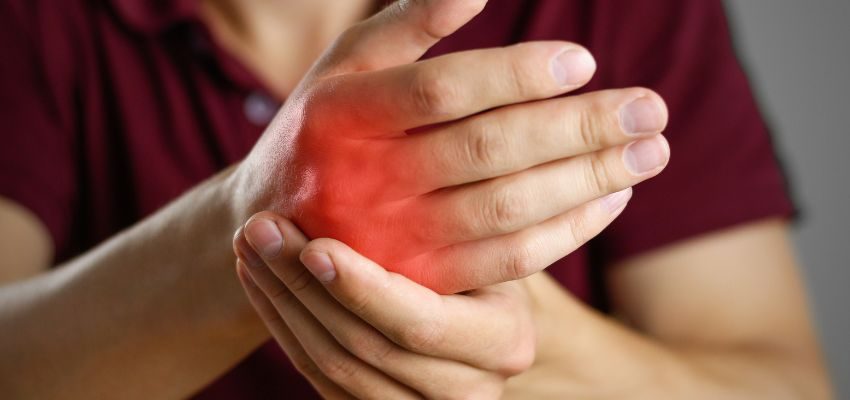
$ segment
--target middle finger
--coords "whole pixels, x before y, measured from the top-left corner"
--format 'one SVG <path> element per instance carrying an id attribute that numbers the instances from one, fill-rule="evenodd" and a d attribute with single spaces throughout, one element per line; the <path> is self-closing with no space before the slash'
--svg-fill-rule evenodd
<path id="1" fill-rule="evenodd" d="M 436 246 L 492 237 L 521 230 L 573 209 L 589 201 L 627 188 L 658 174 L 669 160 L 669 146 L 662 135 L 655 136 L 632 143 L 549 163 L 510 175 L 432 193 L 411 210 L 422 223 L 410 225 L 415 235 L 423 241 Z"/>

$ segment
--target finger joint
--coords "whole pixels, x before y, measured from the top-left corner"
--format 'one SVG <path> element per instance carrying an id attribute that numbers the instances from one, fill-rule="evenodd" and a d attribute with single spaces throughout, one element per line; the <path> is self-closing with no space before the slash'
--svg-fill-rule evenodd
<path id="1" fill-rule="evenodd" d="M 398 343 L 403 347 L 416 352 L 429 353 L 433 347 L 441 342 L 443 338 L 443 323 L 441 317 L 432 317 L 423 319 L 402 328 L 398 336 Z"/>
<path id="2" fill-rule="evenodd" d="M 588 166 L 586 175 L 588 187 L 592 192 L 593 194 L 600 195 L 606 194 L 610 192 L 613 185 L 613 181 L 610 171 L 601 155 L 595 153 L 589 155 L 587 160 Z"/>
<path id="3" fill-rule="evenodd" d="M 514 231 L 519 227 L 525 215 L 526 205 L 522 198 L 522 196 L 515 191 L 499 188 L 492 193 L 489 199 L 488 204 L 484 209 L 485 217 L 489 228 L 495 233 L 501 233 Z"/>
<path id="4" fill-rule="evenodd" d="M 411 97 L 415 104 L 416 111 L 432 118 L 441 118 L 451 115 L 456 107 L 458 94 L 457 89 L 448 78 L 441 76 L 435 72 L 426 72 L 427 70 L 423 70 L 416 73 L 410 88 L 411 92 Z"/>

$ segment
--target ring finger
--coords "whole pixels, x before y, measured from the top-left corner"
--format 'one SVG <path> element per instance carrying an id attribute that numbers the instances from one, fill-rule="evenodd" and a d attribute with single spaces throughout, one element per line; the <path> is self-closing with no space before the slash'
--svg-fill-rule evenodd
<path id="1" fill-rule="evenodd" d="M 584 155 L 553 162 L 511 175 L 432 193 L 424 203 L 410 212 L 420 213 L 421 220 L 426 222 L 415 226 L 423 241 L 442 245 L 485 238 L 518 231 L 537 224 L 592 200 L 627 188 L 658 174 L 665 166 L 669 158 L 669 146 L 662 135 Z"/>

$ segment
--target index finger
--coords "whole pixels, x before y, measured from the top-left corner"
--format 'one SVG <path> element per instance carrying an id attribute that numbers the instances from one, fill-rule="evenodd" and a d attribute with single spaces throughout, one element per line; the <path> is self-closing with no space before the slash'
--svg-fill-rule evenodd
<path id="1" fill-rule="evenodd" d="M 500 48 L 478 49 L 449 54 L 411 64 L 375 71 L 353 73 L 327 78 L 314 87 L 315 106 L 320 115 L 329 117 L 329 128 L 348 127 L 361 136 L 385 136 L 389 133 L 400 134 L 408 130 L 458 119 L 500 106 L 548 98 L 577 89 L 589 81 L 596 69 L 595 61 L 587 50 L 577 44 L 555 41 L 527 42 Z"/>

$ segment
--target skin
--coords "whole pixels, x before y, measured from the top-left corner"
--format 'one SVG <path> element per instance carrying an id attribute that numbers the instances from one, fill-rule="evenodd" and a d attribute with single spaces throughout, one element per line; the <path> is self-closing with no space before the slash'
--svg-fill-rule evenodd
<path id="1" fill-rule="evenodd" d="M 546 221 L 563 216 L 573 222 L 584 219 L 581 205 L 607 194 L 623 190 L 662 171 L 670 154 L 666 142 L 659 134 L 667 120 L 665 105 L 656 93 L 640 88 L 605 91 L 559 100 L 542 100 L 578 89 L 590 79 L 596 66 L 586 50 L 568 42 L 529 42 L 503 48 L 472 50 L 414 63 L 440 38 L 453 32 L 479 12 L 483 3 L 475 1 L 455 3 L 445 2 L 397 4 L 347 31 L 338 41 L 342 46 L 325 55 L 291 95 L 269 130 L 278 134 L 264 136 L 236 173 L 240 186 L 256 200 L 248 208 L 270 209 L 293 219 L 310 237 L 337 237 L 387 267 L 444 294 L 476 288 L 512 276 L 524 276 L 543 268 L 537 264 L 508 266 L 499 278 L 454 267 L 461 261 L 494 265 L 492 247 L 517 242 Z M 571 250 L 554 236 L 534 235 L 548 239 L 538 244 L 540 255 L 554 261 Z M 627 119 L 622 113 L 633 103 L 646 104 L 652 114 Z M 600 134 L 563 140 L 564 127 L 569 131 L 592 130 Z M 516 134 L 520 126 L 527 130 L 530 118 L 540 120 L 527 136 Z M 565 81 L 558 73 L 565 68 L 556 61 L 571 55 Z M 607 222 L 596 219 L 590 224 L 597 233 Z M 545 194 L 552 199 L 546 202 L 529 201 Z M 634 149 L 645 149 L 634 163 Z M 268 196 L 268 187 L 277 188 L 273 196 Z M 419 135 L 405 133 L 419 128 Z M 625 132 L 626 123 L 634 132 Z"/>
<path id="2" fill-rule="evenodd" d="M 440 295 L 384 268 L 331 238 L 308 241 L 288 220 L 265 211 L 252 217 L 235 238 L 238 274 L 253 306 L 297 367 L 325 398 L 380 398 L 635 399 L 677 398 L 700 399 L 807 399 L 831 397 L 807 317 L 801 289 L 782 220 L 767 220 L 716 233 L 649 253 L 614 267 L 607 276 L 615 293 L 614 310 L 631 319 L 631 325 L 602 315 L 574 299 L 545 273 L 482 288 L 460 295 Z M 766 248 L 776 249 L 776 253 L 752 251 Z M 328 265 L 334 265 L 334 274 L 328 274 Z"/>
<path id="3" fill-rule="evenodd" d="M 287 145 L 286 138 L 321 135 L 303 126 L 283 124 L 307 104 L 322 106 L 346 99 L 295 95 L 290 98 L 315 101 L 311 103 L 288 102 L 249 158 L 214 177 L 149 218 L 59 268 L 23 279 L 49 266 L 50 241 L 39 222 L 15 205 L 0 204 L 0 237 L 3 243 L 14 237 L 23 244 L 3 254 L 8 284 L 0 288 L 0 324 L 16 328 L 0 330 L 0 384 L 6 397 L 70 398 L 115 397 L 187 397 L 222 373 L 269 337 L 247 302 L 232 271 L 234 259 L 227 245 L 233 231 L 254 212 L 268 208 L 283 213 L 289 199 L 267 189 L 276 185 L 290 166 L 273 154 Z M 643 135 L 659 144 L 662 165 L 641 175 L 625 169 L 625 144 L 637 139 L 603 124 L 588 124 L 566 136 L 577 143 L 575 153 L 607 161 L 590 163 L 604 168 L 566 168 L 559 172 L 585 183 L 580 191 L 590 202 L 562 197 L 540 198 L 532 213 L 507 219 L 476 215 L 447 222 L 470 228 L 464 237 L 479 237 L 474 246 L 443 256 L 444 264 L 470 276 L 449 290 L 471 285 L 511 306 L 510 311 L 494 313 L 506 325 L 532 326 L 539 343 L 552 331 L 517 322 L 530 314 L 534 321 L 548 321 L 520 305 L 529 291 L 505 289 L 525 283 L 498 283 L 532 275 L 609 224 L 628 199 L 629 191 L 599 201 L 593 198 L 628 187 L 659 172 L 669 153 L 659 132 L 667 118 L 662 106 L 658 114 L 662 126 Z M 446 34 L 461 25 L 483 5 L 476 1 L 438 2 L 409 2 L 410 8 L 386 12 L 345 32 L 298 86 L 282 80 L 272 87 L 315 94 L 327 77 L 344 80 L 348 70 L 365 71 L 389 89 L 410 90 L 403 72 L 419 73 L 429 67 L 406 67 L 434 41 L 433 32 Z M 396 103 L 410 127 L 441 119 L 452 120 L 503 104 L 488 114 L 505 116 L 490 120 L 492 124 L 521 120 L 507 114 L 533 114 L 562 100 L 542 101 L 526 106 L 508 106 L 529 100 L 527 96 L 495 90 L 478 93 L 476 105 L 428 103 L 423 113 Z M 826 390 L 816 348 L 801 339 L 775 335 L 782 345 L 753 357 L 779 371 L 792 360 L 814 360 L 794 382 L 754 377 L 753 382 L 766 382 L 771 390 L 817 394 Z M 448 160 L 448 171 L 479 171 L 490 183 L 447 202 L 461 208 L 465 199 L 500 200 L 487 190 L 521 182 L 542 184 L 549 170 L 532 168 L 523 176 L 497 169 L 510 164 L 503 151 L 481 152 L 497 162 L 483 168 L 469 159 Z M 436 360 L 467 360 L 479 376 L 507 375 L 528 369 L 522 376 L 554 384 L 569 374 L 553 380 L 539 362 L 502 366 L 485 363 L 493 356 L 481 353 L 432 352 L 420 350 Z M 630 100 L 629 90 L 650 98 L 654 94 L 643 89 L 628 89 L 607 95 L 623 99 L 596 108 L 586 99 L 588 114 L 572 113 L 576 121 L 620 121 L 620 107 Z M 714 248 L 702 257 L 723 266 L 735 256 L 771 265 L 761 258 L 767 249 L 761 244 L 742 253 Z M 392 372 L 373 366 L 371 377 L 395 376 L 387 385 L 402 394 L 415 396 L 414 383 L 396 384 L 406 369 L 401 363 Z M 720 360 L 704 373 L 722 378 L 741 366 Z M 504 57 L 483 60 L 468 70 L 498 70 L 498 63 L 512 60 L 507 47 Z M 435 87 L 467 89 L 473 78 L 450 75 L 451 81 L 439 81 Z M 748 360 L 749 355 L 737 351 L 739 342 L 718 339 L 712 346 Z M 804 303 L 780 295 L 772 305 L 797 305 L 778 309 L 797 310 L 806 322 Z M 742 323 L 768 332 L 776 328 L 772 319 L 755 318 Z M 546 60 L 550 46 L 572 46 L 567 43 L 533 45 L 538 53 L 528 61 Z M 566 231 L 567 245 L 530 247 Z M 343 83 L 341 93 L 363 94 L 356 78 Z M 319 365 L 341 365 L 329 354 L 309 355 Z M 530 144 L 531 165 L 545 162 L 545 152 Z M 326 378 L 341 389 L 328 394 L 351 395 L 347 384 Z M 475 274 L 471 265 L 488 265 L 492 274 Z M 433 150 L 458 151 L 457 143 L 446 142 Z M 566 90 L 552 87 L 552 93 L 537 93 L 531 98 L 544 98 Z M 541 215 L 564 209 L 558 216 L 538 223 Z M 458 7 L 430 13 L 416 7 Z M 470 134 L 460 127 L 470 119 L 460 119 L 452 132 Z M 269 2 L 231 2 L 253 8 Z M 304 368 L 310 368 L 304 357 L 290 354 Z M 721 388 L 738 389 L 724 379 L 717 379 Z M 298 346 L 282 340 L 287 351 L 297 352 Z M 416 177 L 430 183 L 441 177 L 425 175 Z M 518 77 L 544 82 L 537 73 Z M 491 254 L 492 259 L 468 258 L 476 254 Z M 502 390 L 497 381 L 485 395 Z M 310 377 L 320 387 L 323 373 Z M 453 16 L 433 21 L 428 15 Z M 752 344 L 767 339 L 753 334 Z M 426 289 L 408 280 L 408 288 Z M 361 50 L 383 48 L 385 53 Z M 726 308 L 710 308 L 721 315 Z M 245 58 L 249 67 L 259 63 Z M 384 325 L 374 321 L 373 331 Z M 552 317 L 568 324 L 571 319 Z M 569 200 L 580 205 L 569 209 Z M 701 367 L 693 375 L 703 377 Z"/>
<path id="4" fill-rule="evenodd" d="M 507 123 L 530 111 L 526 108 L 500 109 L 480 114 L 485 109 L 569 91 L 589 79 L 592 71 L 586 62 L 573 69 L 577 84 L 561 85 L 552 76 L 551 62 L 558 50 L 581 48 L 568 43 L 540 43 L 518 48 L 528 56 L 528 75 L 518 74 L 505 66 L 518 47 L 492 50 L 463 76 L 443 74 L 442 69 L 459 63 L 454 57 L 408 66 L 436 40 L 434 33 L 449 34 L 481 9 L 481 2 L 411 3 L 407 9 L 391 9 L 346 31 L 304 79 L 247 159 L 201 184 L 160 211 L 78 257 L 48 271 L 48 264 L 27 261 L 48 258 L 41 245 L 51 242 L 35 219 L 13 206 L 6 209 L 10 221 L 31 221 L 24 229 L 12 230 L 14 225 L 2 223 L 2 236 L 28 243 L 3 255 L 9 283 L 0 288 L 0 324 L 16 328 L 0 330 L 0 383 L 5 397 L 70 398 L 129 397 L 186 397 L 217 378 L 269 337 L 249 305 L 232 271 L 234 259 L 228 244 L 235 229 L 255 211 L 266 209 L 286 210 L 285 204 L 295 201 L 278 188 L 298 187 L 298 165 L 288 161 L 313 159 L 298 143 L 331 136 L 323 127 L 330 116 L 315 112 L 305 119 L 305 110 L 321 109 L 345 100 L 344 92 L 360 100 L 364 74 L 373 77 L 373 83 L 392 95 L 431 85 L 411 85 L 410 77 L 446 76 L 452 78 L 436 87 L 460 87 L 471 93 L 474 71 L 492 71 L 498 81 L 520 80 L 504 87 L 485 88 L 470 101 L 435 104 L 407 94 L 391 104 L 387 125 L 416 126 L 476 113 Z M 544 268 L 547 260 L 564 255 L 600 231 L 621 211 L 630 191 L 624 189 L 658 173 L 667 162 L 668 149 L 658 132 L 667 120 L 662 102 L 654 100 L 654 129 L 631 136 L 602 130 L 620 121 L 621 107 L 635 96 L 652 97 L 646 89 L 628 89 L 603 107 L 586 107 L 561 114 L 574 121 L 591 121 L 575 134 L 571 149 L 591 161 L 563 166 L 555 171 L 585 184 L 574 191 L 576 197 L 553 196 L 550 200 L 538 202 L 532 213 L 503 218 L 501 214 L 455 215 L 444 222 L 469 227 L 460 238 L 481 238 L 444 255 L 444 261 L 464 254 L 477 257 L 494 274 L 477 274 L 470 268 L 456 270 L 465 280 L 453 283 L 455 288 L 518 278 Z M 553 170 L 531 168 L 508 180 L 499 180 L 509 174 L 502 162 L 484 163 L 460 156 L 441 160 L 447 177 L 459 182 L 483 178 L 482 184 L 447 192 L 456 197 L 442 199 L 444 206 L 461 208 L 472 201 L 501 203 L 494 188 L 547 182 Z M 462 146 L 479 141 L 428 141 L 413 138 L 398 141 L 415 153 L 472 154 Z M 644 137 L 655 151 L 645 172 L 635 174 L 626 169 L 626 143 Z M 549 135 L 564 135 L 541 123 L 539 142 L 529 141 L 530 166 L 551 160 L 553 155 L 542 150 Z M 527 256 L 538 239 L 567 228 L 573 236 L 531 259 Z M 399 179 L 402 190 L 414 187 L 416 182 L 440 183 L 441 176 L 422 174 Z M 500 160 L 506 149 L 485 147 L 476 152 L 484 160 Z M 339 82 L 337 96 L 322 96 L 322 89 L 332 77 Z M 536 219 L 553 210 L 565 210 L 557 217 L 536 225 Z M 459 135 L 474 135 L 459 121 L 451 130 Z M 528 85 L 540 91 L 510 91 Z M 455 171 L 474 171 L 477 175 L 459 175 Z M 615 197 L 593 198 L 618 191 Z M 455 17 L 430 20 L 429 15 Z M 496 125 L 484 132 L 499 132 Z M 443 9 L 426 11 L 425 5 Z M 377 47 L 385 52 L 364 51 Z M 546 109 L 542 102 L 535 109 Z"/>

